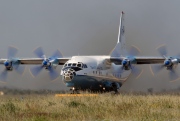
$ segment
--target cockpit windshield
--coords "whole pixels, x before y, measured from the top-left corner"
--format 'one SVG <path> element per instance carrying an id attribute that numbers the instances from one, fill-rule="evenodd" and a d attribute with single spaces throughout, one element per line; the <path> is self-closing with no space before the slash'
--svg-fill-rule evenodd
<path id="1" fill-rule="evenodd" d="M 78 62 L 77 67 L 81 67 L 80 68 L 83 66 L 81 65 L 83 64 L 79 63 Z"/>
<path id="2" fill-rule="evenodd" d="M 83 62 L 80 62 L 76 63 L 67 63 L 63 66 L 66 67 L 76 67 L 83 68 L 87 68 L 87 65 L 82 63 Z"/>

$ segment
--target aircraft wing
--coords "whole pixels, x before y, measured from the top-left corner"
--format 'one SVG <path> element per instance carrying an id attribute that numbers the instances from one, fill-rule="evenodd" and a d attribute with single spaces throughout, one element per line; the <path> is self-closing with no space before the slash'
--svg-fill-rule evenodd
<path id="1" fill-rule="evenodd" d="M 164 63 L 165 58 L 161 57 L 133 57 L 133 64 L 159 64 Z M 122 60 L 126 58 L 124 57 L 110 57 L 110 62 L 112 62 L 118 65 L 121 65 Z"/>
<path id="2" fill-rule="evenodd" d="M 136 64 L 159 64 L 164 63 L 165 58 L 161 57 L 136 57 L 132 58 L 134 59 L 133 63 Z M 21 63 L 19 64 L 42 64 L 43 58 L 26 58 L 24 59 L 19 59 L 17 60 Z M 111 56 L 110 61 L 111 62 L 112 62 L 118 65 L 121 65 L 122 60 L 126 58 L 122 57 L 114 57 L 112 58 Z M 58 65 L 63 65 L 71 58 L 57 58 L 58 62 L 59 62 Z M 5 61 L 5 59 L 3 60 L 0 59 L 0 63 Z"/>
<path id="3" fill-rule="evenodd" d="M 42 61 L 45 59 L 41 58 L 21 58 L 23 59 L 18 59 L 16 60 L 20 63 L 18 64 L 34 64 L 32 65 L 37 64 L 42 64 Z M 58 65 L 64 65 L 64 63 L 65 63 L 71 58 L 57 58 L 56 60 L 58 61 Z M 4 62 L 8 59 L 0 59 L 0 64 L 4 64 Z"/>

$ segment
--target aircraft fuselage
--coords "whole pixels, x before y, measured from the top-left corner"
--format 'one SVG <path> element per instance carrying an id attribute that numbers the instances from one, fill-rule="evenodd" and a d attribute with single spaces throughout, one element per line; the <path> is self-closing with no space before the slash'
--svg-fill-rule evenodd
<path id="1" fill-rule="evenodd" d="M 116 88 L 119 89 L 126 80 L 130 74 L 131 73 L 130 69 L 129 71 L 124 71 L 120 72 L 120 69 L 123 67 L 120 65 L 116 65 L 113 63 L 108 62 L 105 58 L 109 57 L 107 56 L 73 56 L 72 58 L 65 63 L 61 71 L 62 78 L 63 80 L 66 84 L 66 86 L 71 87 L 82 90 L 86 90 L 89 89 L 93 91 L 113 91 L 115 87 Z"/>

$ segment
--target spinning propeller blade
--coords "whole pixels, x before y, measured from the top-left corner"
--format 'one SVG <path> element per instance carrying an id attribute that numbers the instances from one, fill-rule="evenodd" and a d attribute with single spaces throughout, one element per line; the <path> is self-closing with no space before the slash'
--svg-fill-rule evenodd
<path id="1" fill-rule="evenodd" d="M 4 62 L 4 64 L 5 68 L 0 75 L 1 80 L 6 81 L 6 80 L 8 76 L 7 70 L 8 71 L 13 70 L 14 67 L 15 71 L 19 73 L 20 74 L 22 74 L 24 71 L 25 67 L 23 66 L 18 65 L 20 64 L 17 58 L 15 58 L 16 53 L 17 55 L 18 49 L 17 48 L 13 46 L 9 46 L 8 49 L 7 57 L 9 58 Z"/>
<path id="2" fill-rule="evenodd" d="M 59 76 L 56 70 L 51 67 L 49 67 L 49 75 L 52 81 L 53 80 L 54 80 Z"/>
<path id="3" fill-rule="evenodd" d="M 38 57 L 43 59 L 42 64 L 41 66 L 32 67 L 30 70 L 32 74 L 34 77 L 38 75 L 42 70 L 44 68 L 48 70 L 49 72 L 50 79 L 53 80 L 57 78 L 58 77 L 58 73 L 56 71 L 53 67 L 53 64 L 58 64 L 57 58 L 61 58 L 62 56 L 61 52 L 58 50 L 57 50 L 48 58 L 47 59 L 42 48 L 40 47 L 39 47 L 34 50 L 34 54 Z"/>
<path id="4" fill-rule="evenodd" d="M 36 76 L 42 71 L 43 67 L 44 66 L 35 66 L 31 68 L 30 69 L 30 70 L 33 76 Z"/>
<path id="5" fill-rule="evenodd" d="M 52 54 L 51 58 L 59 58 L 63 57 L 61 52 L 58 50 L 57 50 Z"/>
<path id="6" fill-rule="evenodd" d="M 156 73 L 157 73 L 163 69 L 164 67 L 164 65 L 154 64 L 156 65 L 151 65 L 151 67 L 153 74 Z"/>
<path id="7" fill-rule="evenodd" d="M 162 57 L 166 57 L 167 55 L 167 48 L 165 44 L 163 44 L 158 47 L 156 49 Z"/>
<path id="8" fill-rule="evenodd" d="M 25 70 L 25 66 L 21 65 L 18 64 L 20 63 L 13 63 L 12 66 L 13 64 L 13 68 L 17 73 L 22 74 L 23 74 L 24 70 Z"/>
<path id="9" fill-rule="evenodd" d="M 136 66 L 135 68 L 135 66 L 131 66 L 132 72 L 133 75 L 137 78 L 139 78 L 140 77 L 142 72 L 143 72 L 141 68 L 140 70 L 140 68 Z"/>
<path id="10" fill-rule="evenodd" d="M 165 67 L 167 68 L 168 71 L 169 69 L 169 78 L 172 82 L 172 80 L 177 80 L 179 77 L 173 66 L 179 63 L 178 61 L 180 56 L 179 55 L 174 57 L 167 57 L 167 48 L 165 44 L 162 45 L 157 48 L 156 49 L 162 57 L 166 58 L 165 59 L 164 63 L 160 65 L 161 64 L 157 64 L 151 65 L 151 68 L 154 76 L 154 73 L 158 73 L 159 72 Z M 171 60 L 176 60 L 175 64 L 174 61 Z"/>
<path id="11" fill-rule="evenodd" d="M 133 57 L 139 55 L 141 51 L 139 48 L 134 45 L 132 45 L 129 52 L 128 51 L 128 55 Z"/>
<path id="12" fill-rule="evenodd" d="M 33 51 L 36 56 L 40 58 L 43 58 L 44 54 L 45 55 L 43 50 L 42 47 L 39 47 L 37 48 Z"/>
<path id="13" fill-rule="evenodd" d="M 9 46 L 8 49 L 7 58 L 10 59 L 15 58 L 16 53 L 17 55 L 18 49 L 17 48 L 13 46 Z"/>
<path id="14" fill-rule="evenodd" d="M 141 75 L 142 71 L 143 70 L 138 67 L 133 65 L 135 60 L 135 56 L 136 56 L 141 52 L 140 49 L 133 45 L 132 45 L 129 52 L 128 51 L 128 55 L 125 57 L 127 58 L 122 61 L 123 68 L 122 66 L 122 71 L 128 69 L 126 70 L 131 69 L 132 70 L 132 74 L 137 77 L 139 77 Z"/>
<path id="15" fill-rule="evenodd" d="M 169 78 L 172 80 L 170 81 L 174 81 L 178 79 L 179 77 L 175 70 L 173 68 L 170 72 L 169 70 Z"/>

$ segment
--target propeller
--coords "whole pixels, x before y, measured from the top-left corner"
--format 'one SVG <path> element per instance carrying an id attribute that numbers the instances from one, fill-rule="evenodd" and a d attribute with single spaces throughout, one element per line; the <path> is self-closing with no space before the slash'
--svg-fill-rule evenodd
<path id="1" fill-rule="evenodd" d="M 152 71 L 151 71 L 154 76 L 154 73 L 157 73 L 161 71 L 165 68 L 168 70 L 169 70 L 169 77 L 171 81 L 176 80 L 179 78 L 179 77 L 175 69 L 175 68 L 178 64 L 179 63 L 179 59 L 180 55 L 178 55 L 174 57 L 168 57 L 167 54 L 167 48 L 165 44 L 162 45 L 157 48 L 156 48 L 160 55 L 165 58 L 164 63 L 160 65 L 161 64 L 157 64 L 151 65 L 151 67 Z"/>
<path id="2" fill-rule="evenodd" d="M 43 59 L 42 64 L 39 66 L 35 66 L 31 68 L 30 69 L 31 72 L 34 77 L 38 75 L 42 70 L 44 68 L 49 71 L 49 75 L 51 80 L 53 80 L 57 78 L 59 74 L 57 72 L 55 69 L 55 66 L 57 66 L 58 62 L 57 58 L 61 58 L 62 56 L 61 52 L 58 50 L 57 50 L 48 58 L 46 57 L 42 48 L 40 47 L 39 47 L 34 50 L 34 54 L 38 57 Z"/>
<path id="3" fill-rule="evenodd" d="M 136 56 L 141 52 L 140 49 L 133 45 L 132 45 L 130 49 L 130 50 L 127 55 L 129 56 L 127 56 L 123 59 L 121 63 L 122 65 L 121 71 L 126 70 L 130 70 L 131 69 L 132 70 L 132 74 L 136 76 L 137 78 L 141 75 L 143 71 L 138 67 L 133 65 L 134 64 L 136 64 L 135 60 L 135 56 Z"/>
<path id="4" fill-rule="evenodd" d="M 0 75 L 0 79 L 3 81 L 6 81 L 8 75 L 8 71 L 12 71 L 13 69 L 20 74 L 21 74 L 23 73 L 25 68 L 24 66 L 20 66 L 19 63 L 20 65 L 20 61 L 14 56 L 17 54 L 18 50 L 17 48 L 13 46 L 9 46 L 8 49 L 7 58 L 4 62 L 5 69 L 4 69 Z"/>

